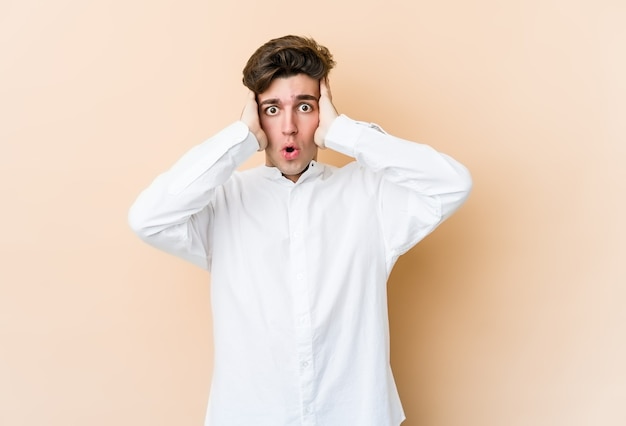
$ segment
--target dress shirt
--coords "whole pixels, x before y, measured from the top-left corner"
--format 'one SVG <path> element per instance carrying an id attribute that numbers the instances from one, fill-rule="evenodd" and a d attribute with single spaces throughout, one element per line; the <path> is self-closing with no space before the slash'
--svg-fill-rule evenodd
<path id="1" fill-rule="evenodd" d="M 141 193 L 128 214 L 131 227 L 146 242 L 210 271 L 214 337 L 214 367 L 205 426 L 398 426 L 405 418 L 390 367 L 386 284 L 396 259 L 437 227 L 463 203 L 471 189 L 471 178 L 465 166 L 428 146 L 399 139 L 370 124 L 358 122 L 342 115 L 334 121 L 326 137 L 326 147 L 357 159 L 341 169 L 314 161 L 295 183 L 283 176 L 276 167 L 261 166 L 241 172 L 236 169 L 260 147 L 244 122 L 236 122 L 185 154 L 171 169 L 159 176 Z"/>

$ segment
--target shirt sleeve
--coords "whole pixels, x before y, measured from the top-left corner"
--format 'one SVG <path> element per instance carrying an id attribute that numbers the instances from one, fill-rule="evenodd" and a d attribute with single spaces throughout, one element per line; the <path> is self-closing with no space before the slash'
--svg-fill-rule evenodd
<path id="1" fill-rule="evenodd" d="M 258 150 L 258 142 L 243 122 L 238 120 L 201 144 L 196 146 L 185 154 L 167 171 L 158 176 L 146 189 L 142 191 L 130 209 L 128 218 L 131 229 L 143 240 L 149 244 L 168 253 L 178 256 L 208 270 L 210 266 L 210 228 L 212 220 L 211 204 L 214 197 L 216 188 L 223 184 L 243 162 Z"/>
<path id="2" fill-rule="evenodd" d="M 398 257 L 431 232 L 462 205 L 471 191 L 472 181 L 470 174 L 466 167 L 447 155 L 438 152 L 430 146 L 401 139 L 386 133 L 377 125 L 355 121 L 341 114 L 333 123 L 324 142 L 327 147 L 356 159 L 364 173 L 373 173 L 377 178 L 376 194 L 382 229 L 387 247 L 388 264 L 392 264 Z"/>

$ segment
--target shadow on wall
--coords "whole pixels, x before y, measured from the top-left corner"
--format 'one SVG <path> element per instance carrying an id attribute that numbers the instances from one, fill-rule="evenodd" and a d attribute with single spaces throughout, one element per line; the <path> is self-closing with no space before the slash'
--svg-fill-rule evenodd
<path id="1" fill-rule="evenodd" d="M 460 370 L 471 368 L 465 365 L 467 349 L 476 350 L 475 336 L 481 333 L 480 328 L 486 325 L 475 322 L 482 303 L 481 273 L 488 273 L 489 245 L 485 243 L 486 229 L 480 229 L 486 222 L 479 217 L 481 203 L 472 194 L 464 206 L 437 229 L 399 259 L 391 275 L 388 285 L 388 297 L 391 343 L 391 362 L 400 395 L 407 417 L 406 425 L 429 423 L 431 414 L 436 414 L 443 396 L 459 392 L 456 376 L 466 374 Z"/>
<path id="2" fill-rule="evenodd" d="M 439 416 L 450 407 L 462 407 L 479 398 L 481 386 L 492 380 L 491 385 L 497 388 L 504 375 L 499 376 L 498 367 L 507 364 L 508 350 L 515 348 L 502 340 L 508 334 L 505 311 L 510 308 L 505 295 L 508 270 L 497 261 L 503 256 L 514 257 L 510 222 L 519 206 L 505 204 L 501 191 L 512 190 L 513 184 L 503 182 L 507 177 L 506 172 L 498 173 L 493 169 L 484 175 L 485 166 L 477 167 L 466 164 L 473 173 L 474 187 L 467 202 L 448 220 L 398 260 L 389 280 L 388 289 L 392 368 L 407 417 L 406 426 L 421 424 L 441 424 L 442 420 Z M 499 175 L 501 179 L 488 178 L 489 173 Z"/>

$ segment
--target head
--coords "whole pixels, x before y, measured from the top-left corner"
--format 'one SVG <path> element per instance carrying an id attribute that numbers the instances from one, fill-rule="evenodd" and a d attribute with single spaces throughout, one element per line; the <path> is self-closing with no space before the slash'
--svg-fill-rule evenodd
<path id="1" fill-rule="evenodd" d="M 295 182 L 306 169 L 311 161 L 317 158 L 317 147 L 314 142 L 314 135 L 319 123 L 318 101 L 320 96 L 319 85 L 320 80 L 326 78 L 335 63 L 328 49 L 309 38 L 290 35 L 268 41 L 255 51 L 248 61 L 243 71 L 243 84 L 256 94 L 261 125 L 268 138 L 268 145 L 265 151 L 266 165 L 278 168 L 284 176 Z"/>

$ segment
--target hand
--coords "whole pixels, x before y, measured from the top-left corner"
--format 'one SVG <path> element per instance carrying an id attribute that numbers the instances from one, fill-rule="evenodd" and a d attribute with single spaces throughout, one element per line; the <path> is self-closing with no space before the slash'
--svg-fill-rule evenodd
<path id="1" fill-rule="evenodd" d="M 267 146 L 268 142 L 267 137 L 260 124 L 258 106 L 255 93 L 251 90 L 249 90 L 247 99 L 241 115 L 241 121 L 245 123 L 256 138 L 259 145 L 259 151 L 263 151 Z"/>
<path id="2" fill-rule="evenodd" d="M 320 80 L 320 98 L 318 103 L 319 105 L 319 124 L 314 135 L 314 140 L 317 146 L 325 150 L 325 139 L 329 129 L 338 114 L 332 102 L 332 97 L 328 80 L 328 78 Z"/>

